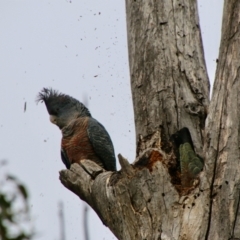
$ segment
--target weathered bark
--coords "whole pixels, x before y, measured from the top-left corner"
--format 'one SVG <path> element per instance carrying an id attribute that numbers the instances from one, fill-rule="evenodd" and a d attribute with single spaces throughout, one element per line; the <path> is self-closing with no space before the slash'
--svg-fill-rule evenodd
<path id="1" fill-rule="evenodd" d="M 137 1 L 127 0 L 126 3 L 128 34 L 129 55 L 132 91 L 134 107 L 136 134 L 145 136 L 154 132 L 160 128 L 166 139 L 172 134 L 183 127 L 188 127 L 192 136 L 196 151 L 201 155 L 203 143 L 202 136 L 207 109 L 209 102 L 209 82 L 206 70 L 203 52 L 196 1 L 161 1 L 149 0 L 145 1 L 135 0 Z"/>
<path id="2" fill-rule="evenodd" d="M 171 178 L 167 170 L 166 163 L 173 157 L 157 149 L 148 149 L 150 164 L 154 162 L 151 168 L 141 167 L 132 167 L 126 160 L 122 159 L 122 169 L 119 173 L 103 172 L 102 168 L 91 161 L 87 160 L 82 161 L 80 165 L 74 163 L 71 167 L 71 170 L 64 170 L 60 172 L 60 178 L 63 184 L 91 206 L 99 216 L 104 224 L 109 227 L 118 239 L 179 239 L 203 239 L 206 226 L 203 222 L 207 222 L 207 215 L 204 215 L 208 210 L 207 206 L 202 202 L 206 197 L 207 191 L 203 191 L 198 188 L 193 189 L 190 195 L 186 196 L 180 196 L 179 193 L 171 182 Z"/>
<path id="3" fill-rule="evenodd" d="M 137 158 L 131 166 L 121 155 L 119 158 L 122 169 L 118 172 L 106 172 L 90 160 L 84 160 L 79 164 L 73 164 L 70 170 L 64 170 L 60 172 L 60 179 L 64 185 L 92 207 L 103 221 L 119 239 L 184 239 L 191 240 L 240 238 L 240 220 L 237 216 L 240 196 L 239 135 L 240 131 L 239 122 L 239 69 L 240 64 L 239 35 L 240 2 L 236 0 L 225 2 L 222 33 L 222 39 L 217 73 L 207 122 L 207 126 L 205 131 L 205 119 L 208 107 L 209 84 L 203 54 L 196 1 L 191 0 L 179 1 L 156 1 L 150 0 L 142 1 L 138 0 L 134 1 L 126 0 L 130 68 L 137 138 Z M 205 167 L 191 187 L 182 186 L 179 169 L 179 162 L 169 140 L 170 135 L 183 127 L 188 127 L 192 136 L 196 152 L 205 158 Z"/>
<path id="4" fill-rule="evenodd" d="M 211 215 L 209 220 L 208 239 L 229 239 L 234 237 L 240 239 L 240 220 L 239 211 L 240 189 L 240 98 L 240 31 L 239 27 L 240 11 L 240 1 L 236 0 L 230 1 L 226 0 L 224 6 L 224 10 L 222 26 L 222 35 L 217 69 L 213 91 L 213 95 L 209 110 L 209 115 L 206 122 L 206 140 L 205 144 L 206 158 L 206 170 L 207 176 L 211 184 L 211 190 L 210 211 Z"/>

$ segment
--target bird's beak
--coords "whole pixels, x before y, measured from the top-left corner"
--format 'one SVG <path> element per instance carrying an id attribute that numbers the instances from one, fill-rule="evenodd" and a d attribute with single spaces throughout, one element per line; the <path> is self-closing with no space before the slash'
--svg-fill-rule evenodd
<path id="1" fill-rule="evenodd" d="M 56 117 L 57 116 L 51 115 L 50 116 L 50 121 L 54 124 L 56 125 L 57 124 Z"/>

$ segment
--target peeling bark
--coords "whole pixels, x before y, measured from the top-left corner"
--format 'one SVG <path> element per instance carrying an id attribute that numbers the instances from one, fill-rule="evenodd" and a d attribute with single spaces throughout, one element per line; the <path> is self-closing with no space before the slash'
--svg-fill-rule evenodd
<path id="1" fill-rule="evenodd" d="M 203 239 L 203 228 L 205 228 L 204 222 L 207 222 L 207 215 L 208 207 L 202 202 L 207 196 L 209 191 L 203 189 L 195 188 L 190 189 L 191 193 L 186 196 L 184 194 L 187 189 L 178 189 L 172 184 L 167 165 L 173 156 L 173 154 L 167 154 L 160 149 L 154 148 L 145 150 L 134 165 L 130 165 L 127 160 L 120 156 L 120 162 L 123 168 L 118 172 L 106 172 L 99 166 L 89 160 L 84 160 L 79 164 L 73 164 L 70 170 L 62 170 L 60 173 L 60 179 L 64 186 L 71 190 L 94 209 L 101 219 L 104 224 L 109 227 L 118 239 Z M 151 168 L 145 167 L 138 163 L 141 159 L 147 157 L 147 166 L 151 166 Z"/>

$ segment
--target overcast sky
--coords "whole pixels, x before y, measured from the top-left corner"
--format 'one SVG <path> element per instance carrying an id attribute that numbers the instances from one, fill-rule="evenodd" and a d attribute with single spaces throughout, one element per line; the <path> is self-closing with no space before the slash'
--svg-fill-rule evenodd
<path id="1" fill-rule="evenodd" d="M 132 162 L 135 155 L 135 140 L 134 121 L 129 78 L 127 45 L 124 1 L 116 0 L 100 0 L 96 1 L 86 0 L 9 0 L 5 1 L 0 0 L 0 67 L 0 145 L 1 150 L 0 159 L 8 159 L 8 170 L 19 177 L 28 187 L 31 196 L 30 200 L 32 217 L 31 222 L 35 227 L 37 240 L 59 240 L 58 201 L 64 201 L 67 240 L 83 240 L 82 217 L 83 206 L 81 202 L 74 194 L 63 187 L 59 181 L 59 170 L 65 168 L 60 159 L 60 144 L 61 134 L 58 128 L 50 123 L 44 104 L 35 105 L 36 94 L 44 87 L 51 87 L 86 102 L 94 118 L 98 119 L 107 129 L 113 141 L 116 154 L 120 153 Z M 206 61 L 210 79 L 213 81 L 218 53 L 220 37 L 223 0 L 199 0 L 199 7 Z M 115 239 L 109 230 L 103 225 L 92 210 L 89 217 L 89 224 L 91 240 L 103 239 L 108 240 Z M 26 113 L 23 106 L 27 103 Z"/>

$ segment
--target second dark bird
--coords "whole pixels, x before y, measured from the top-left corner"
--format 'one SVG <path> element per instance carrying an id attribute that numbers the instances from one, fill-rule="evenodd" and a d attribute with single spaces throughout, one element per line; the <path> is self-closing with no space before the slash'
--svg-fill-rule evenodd
<path id="1" fill-rule="evenodd" d="M 195 153 L 194 147 L 190 132 L 188 128 L 184 127 L 171 136 L 171 139 L 175 146 L 177 150 L 177 158 L 179 159 L 180 163 L 181 173 L 181 177 L 182 185 L 184 186 L 188 186 L 192 184 L 192 179 L 195 179 L 198 174 L 202 171 L 204 164 L 203 160 L 200 156 Z"/>
<path id="2" fill-rule="evenodd" d="M 108 171 L 116 171 L 116 160 L 113 145 L 110 136 L 104 127 L 95 119 L 91 115 L 88 109 L 82 103 L 68 95 L 66 95 L 50 88 L 43 88 L 41 92 L 38 94 L 37 101 L 44 101 L 50 117 L 50 121 L 59 127 L 62 133 L 61 150 L 61 157 L 63 162 L 69 170 L 71 163 L 78 163 L 85 158 L 93 161 Z"/>

